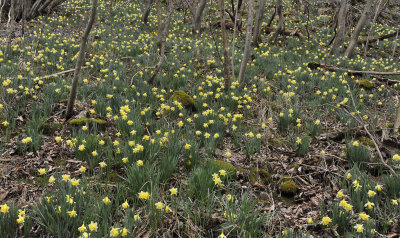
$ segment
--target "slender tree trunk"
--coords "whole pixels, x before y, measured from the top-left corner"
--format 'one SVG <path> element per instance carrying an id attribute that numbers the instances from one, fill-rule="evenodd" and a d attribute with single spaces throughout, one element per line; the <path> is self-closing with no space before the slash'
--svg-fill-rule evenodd
<path id="1" fill-rule="evenodd" d="M 10 54 L 11 42 L 14 36 L 15 26 L 15 10 L 14 12 L 15 6 L 15 1 L 17 0 L 11 0 L 11 5 L 9 10 L 7 26 L 7 31 L 6 46 L 4 54 L 4 59 L 7 59 L 8 55 Z"/>
<path id="2" fill-rule="evenodd" d="M 157 0 L 156 4 L 157 16 L 157 44 L 159 51 L 161 48 L 161 42 L 163 27 L 162 18 L 161 1 L 162 0 Z"/>
<path id="3" fill-rule="evenodd" d="M 97 4 L 98 0 L 92 0 L 92 4 L 91 13 L 86 27 L 81 39 L 81 43 L 79 53 L 76 64 L 74 74 L 73 80 L 70 92 L 67 108 L 66 115 L 66 119 L 67 119 L 71 118 L 73 114 L 73 110 L 77 92 L 77 89 L 79 76 L 84 59 L 85 49 L 89 34 L 94 23 L 96 16 L 97 8 Z"/>
<path id="4" fill-rule="evenodd" d="M 337 30 L 336 34 L 332 47 L 332 49 L 337 49 L 342 46 L 344 42 L 346 22 L 347 8 L 347 0 L 341 0 L 340 4 L 340 8 L 338 16 L 337 25 Z"/>
<path id="5" fill-rule="evenodd" d="M 245 44 L 243 56 L 240 69 L 239 76 L 239 82 L 242 83 L 244 82 L 245 74 L 246 69 L 249 56 L 250 52 L 250 46 L 252 34 L 253 17 L 254 1 L 255 0 L 249 0 L 248 20 L 247 21 L 247 30 Z"/>
<path id="6" fill-rule="evenodd" d="M 166 39 L 168 36 L 168 29 L 171 17 L 173 10 L 173 3 L 170 2 L 169 4 L 167 16 L 165 21 L 163 30 L 162 35 L 162 36 L 158 38 L 161 39 L 160 44 L 160 55 L 159 60 L 151 76 L 148 81 L 149 84 L 153 84 L 155 78 L 159 72 L 163 63 L 165 59 L 166 43 Z"/>
<path id="7" fill-rule="evenodd" d="M 225 91 L 229 90 L 230 84 L 229 65 L 229 58 L 228 54 L 226 36 L 225 17 L 225 3 L 224 5 L 225 0 L 220 0 L 220 14 L 222 38 L 223 48 L 223 53 L 224 57 L 223 61 L 224 75 L 224 83 Z"/>
<path id="8" fill-rule="evenodd" d="M 259 3 L 257 12 L 255 20 L 255 26 L 254 30 L 253 37 L 252 45 L 257 46 L 259 45 L 260 41 L 261 26 L 265 11 L 266 0 L 259 0 Z"/>
<path id="9" fill-rule="evenodd" d="M 146 24 L 148 23 L 148 18 L 150 14 L 150 13 L 154 0 L 147 0 L 146 5 L 145 11 L 143 12 L 142 19 L 143 23 Z"/>
<path id="10" fill-rule="evenodd" d="M 237 17 L 238 11 L 234 11 L 235 16 L 234 17 L 234 30 L 232 40 L 232 57 L 231 61 L 232 73 L 232 80 L 235 81 L 235 72 L 234 68 L 235 52 L 235 43 L 236 37 L 237 21 Z M 233 0 L 232 1 L 232 7 L 234 10 L 234 5 Z M 237 6 L 239 1 L 240 0 L 237 0 Z"/>
<path id="11" fill-rule="evenodd" d="M 352 54 L 355 47 L 357 43 L 357 39 L 358 39 L 360 33 L 364 26 L 367 21 L 368 16 L 367 15 L 370 11 L 372 3 L 373 0 L 368 0 L 365 6 L 361 16 L 353 33 L 349 44 L 345 52 L 345 57 L 350 57 Z"/>
<path id="12" fill-rule="evenodd" d="M 378 15 L 382 2 L 382 0 L 379 0 L 378 6 L 376 8 L 375 14 L 373 20 L 373 21 L 370 28 L 367 36 L 366 43 L 364 49 L 364 57 L 366 56 L 368 49 L 369 39 L 372 31 L 376 22 Z"/>
<path id="13" fill-rule="evenodd" d="M 201 26 L 201 17 L 203 12 L 206 5 L 207 0 L 200 0 L 199 6 L 196 9 L 193 19 L 192 28 L 192 32 L 195 33 L 200 32 Z"/>
<path id="14" fill-rule="evenodd" d="M 398 30 L 397 31 L 396 36 L 393 48 L 392 54 L 392 58 L 396 57 L 395 56 L 395 55 L 397 44 L 398 37 L 400 29 Z"/>
<path id="15" fill-rule="evenodd" d="M 282 8 L 282 0 L 277 0 L 276 5 L 276 11 L 278 14 L 279 19 L 276 31 L 272 39 L 274 39 L 274 41 L 281 32 L 284 25 L 285 21 L 283 14 Z"/>

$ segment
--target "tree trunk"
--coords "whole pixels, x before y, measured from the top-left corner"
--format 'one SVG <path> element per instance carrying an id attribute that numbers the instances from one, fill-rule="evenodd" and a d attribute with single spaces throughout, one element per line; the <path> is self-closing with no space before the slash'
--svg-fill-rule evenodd
<path id="1" fill-rule="evenodd" d="M 366 4 L 361 16 L 353 33 L 349 44 L 345 52 L 345 57 L 350 57 L 352 54 L 355 47 L 357 43 L 357 39 L 358 39 L 360 33 L 364 26 L 367 21 L 368 16 L 367 15 L 370 11 L 372 3 L 372 0 L 368 0 L 368 1 Z"/>
<path id="2" fill-rule="evenodd" d="M 224 1 L 226 0 L 220 0 L 220 14 L 222 38 L 223 48 L 223 53 L 224 57 L 223 61 L 224 75 L 224 83 L 225 91 L 227 91 L 229 89 L 230 85 L 230 79 L 228 61 L 229 63 L 227 46 L 226 37 L 225 17 L 225 6 Z"/>
<path id="3" fill-rule="evenodd" d="M 382 0 L 380 0 L 377 7 L 376 8 L 375 14 L 373 20 L 373 21 L 370 28 L 367 36 L 366 43 L 364 49 L 364 57 L 366 56 L 368 48 L 369 40 L 370 36 L 376 22 L 378 15 L 382 2 Z"/>
<path id="4" fill-rule="evenodd" d="M 280 33 L 284 25 L 285 21 L 282 10 L 282 0 L 277 0 L 276 5 L 276 12 L 278 13 L 279 19 L 276 32 L 275 33 L 273 37 L 273 40 L 275 40 Z"/>
<path id="5" fill-rule="evenodd" d="M 239 82 L 242 83 L 244 82 L 245 75 L 245 71 L 247 66 L 247 62 L 249 57 L 250 50 L 250 46 L 252 34 L 253 14 L 254 4 L 254 0 L 249 0 L 248 20 L 247 21 L 247 30 L 245 44 L 243 56 L 240 69 L 239 76 Z"/>
<path id="6" fill-rule="evenodd" d="M 341 0 L 340 4 L 340 8 L 338 16 L 337 25 L 337 30 L 336 34 L 332 47 L 332 49 L 336 49 L 340 48 L 343 45 L 344 41 L 345 33 L 345 29 L 347 10 L 347 0 Z"/>
<path id="7" fill-rule="evenodd" d="M 164 28 L 161 37 L 159 37 L 160 41 L 160 55 L 159 60 L 151 76 L 148 81 L 149 84 L 153 84 L 155 78 L 159 72 L 163 63 L 165 59 L 166 39 L 168 36 L 168 29 L 171 17 L 173 10 L 173 3 L 170 2 L 169 4 L 168 11 L 166 19 L 164 23 Z"/>
<path id="8" fill-rule="evenodd" d="M 83 62 L 84 59 L 85 49 L 89 34 L 94 23 L 96 17 L 97 7 L 97 1 L 99 0 L 92 0 L 92 5 L 90 17 L 88 21 L 87 25 L 81 39 L 81 43 L 79 53 L 77 60 L 72 84 L 71 88 L 67 107 L 66 118 L 67 119 L 71 118 L 73 114 L 73 110 L 77 92 L 77 89 L 79 76 Z"/>
<path id="9" fill-rule="evenodd" d="M 150 14 L 150 13 L 154 0 L 147 0 L 146 5 L 145 11 L 143 12 L 142 19 L 143 23 L 146 24 L 148 23 L 148 18 Z"/>
<path id="10" fill-rule="evenodd" d="M 197 33 L 200 32 L 201 26 L 201 17 L 203 12 L 206 5 L 207 0 L 200 0 L 199 6 L 196 9 L 193 19 L 192 27 L 192 31 L 193 33 Z"/>
<path id="11" fill-rule="evenodd" d="M 253 40 L 252 45 L 256 46 L 258 47 L 260 40 L 261 26 L 265 11 L 266 0 L 260 0 L 259 3 L 257 12 L 255 20 L 255 26 L 253 36 Z"/>

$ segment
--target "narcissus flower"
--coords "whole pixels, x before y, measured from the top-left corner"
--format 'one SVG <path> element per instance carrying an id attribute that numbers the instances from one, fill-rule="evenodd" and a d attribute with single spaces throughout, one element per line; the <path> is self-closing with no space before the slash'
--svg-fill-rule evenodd
<path id="1" fill-rule="evenodd" d="M 145 200 L 149 199 L 150 195 L 148 192 L 144 192 L 143 191 L 139 192 L 139 195 L 138 195 L 140 199 L 144 199 Z"/>
<path id="2" fill-rule="evenodd" d="M 173 188 L 169 189 L 169 190 L 172 196 L 173 195 L 177 195 L 178 190 L 176 189 L 178 188 Z"/>
<path id="3" fill-rule="evenodd" d="M 116 237 L 119 236 L 119 228 L 116 228 L 112 227 L 110 232 L 110 236 L 112 237 Z"/>
<path id="4" fill-rule="evenodd" d="M 110 203 L 110 199 L 107 197 L 106 196 L 103 200 L 104 204 L 107 205 Z"/>
<path id="5" fill-rule="evenodd" d="M 370 216 L 367 214 L 363 212 L 359 214 L 359 218 L 365 221 L 368 221 Z"/>
<path id="6" fill-rule="evenodd" d="M 330 224 L 331 222 L 332 221 L 330 217 L 325 216 L 324 218 L 323 216 L 321 223 L 326 226 Z"/>
<path id="7" fill-rule="evenodd" d="M 70 217 L 71 218 L 78 216 L 77 215 L 76 211 L 73 209 L 72 211 L 68 211 L 67 213 Z"/>
<path id="8" fill-rule="evenodd" d="M 125 202 L 122 204 L 122 208 L 125 209 L 129 208 L 129 205 L 126 199 Z"/>
<path id="9" fill-rule="evenodd" d="M 88 226 L 89 230 L 92 231 L 97 231 L 98 227 L 97 222 L 93 222 L 93 220 Z"/>
<path id="10" fill-rule="evenodd" d="M 393 155 L 393 160 L 398 161 L 400 160 L 400 156 L 398 154 L 394 154 L 396 155 Z"/>
<path id="11" fill-rule="evenodd" d="M 39 169 L 38 170 L 38 171 L 40 175 L 44 175 L 46 172 L 47 171 L 43 168 Z"/>
<path id="12" fill-rule="evenodd" d="M 364 224 L 358 224 L 354 226 L 354 227 L 358 233 L 362 233 L 364 228 L 363 225 Z"/>
<path id="13" fill-rule="evenodd" d="M 9 206 L 6 204 L 2 204 L 4 205 L 0 205 L 0 212 L 3 213 L 7 213 L 9 210 Z"/>
<path id="14" fill-rule="evenodd" d="M 161 202 L 157 202 L 155 205 L 158 210 L 162 210 L 164 206 L 165 205 Z"/>

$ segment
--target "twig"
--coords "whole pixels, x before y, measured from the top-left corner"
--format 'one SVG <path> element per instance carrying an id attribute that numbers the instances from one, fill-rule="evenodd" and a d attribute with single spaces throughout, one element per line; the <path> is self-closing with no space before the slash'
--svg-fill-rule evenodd
<path id="1" fill-rule="evenodd" d="M 367 125 L 362 123 L 361 120 L 358 120 L 360 124 L 362 124 L 364 129 L 374 144 L 376 151 L 377 149 L 378 156 L 381 162 L 385 167 L 389 169 L 394 176 L 398 176 L 397 175 L 393 168 L 387 164 L 384 160 L 383 156 L 380 150 L 378 145 L 375 140 L 373 136 L 369 131 L 367 127 Z M 349 84 L 347 82 L 347 84 L 351 98 L 354 109 L 357 110 L 353 96 L 351 91 L 350 88 Z M 351 114 L 349 115 L 352 115 L 355 119 L 355 116 Z"/>

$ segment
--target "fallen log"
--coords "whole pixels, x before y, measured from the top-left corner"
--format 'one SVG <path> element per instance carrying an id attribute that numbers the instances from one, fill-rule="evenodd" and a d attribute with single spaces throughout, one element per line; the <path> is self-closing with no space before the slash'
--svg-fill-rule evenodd
<path id="1" fill-rule="evenodd" d="M 345 68 L 341 68 L 333 65 L 328 65 L 315 62 L 310 62 L 309 64 L 308 62 L 308 67 L 311 69 L 323 68 L 330 71 L 345 71 L 349 73 L 350 74 L 356 74 L 360 75 L 364 74 L 379 75 L 400 75 L 400 72 L 388 72 L 370 71 L 362 71 L 349 69 Z"/>
<path id="2" fill-rule="evenodd" d="M 299 28 L 296 28 L 291 30 L 289 29 L 282 30 L 281 28 L 280 34 L 288 36 L 296 36 L 300 38 L 305 38 L 305 36 L 301 31 Z M 273 33 L 276 32 L 277 28 L 267 26 L 263 28 L 263 31 L 267 34 Z"/>
<path id="3" fill-rule="evenodd" d="M 398 32 L 393 32 L 395 33 L 392 33 L 384 35 L 369 39 L 368 42 L 371 43 L 386 39 L 393 37 L 395 37 L 397 33 Z M 367 40 L 368 39 L 361 39 L 356 42 L 359 44 L 366 44 Z"/>

